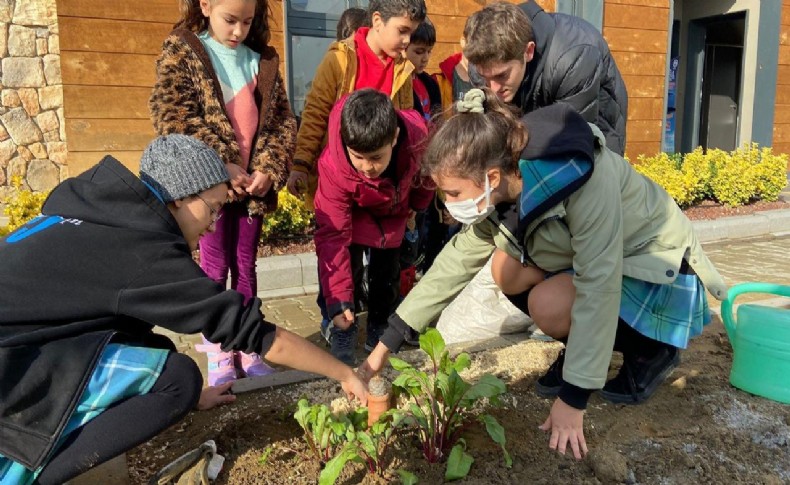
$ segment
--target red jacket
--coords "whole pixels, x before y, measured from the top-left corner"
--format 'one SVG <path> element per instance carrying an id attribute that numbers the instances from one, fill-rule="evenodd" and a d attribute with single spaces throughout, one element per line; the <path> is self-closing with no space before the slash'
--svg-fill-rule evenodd
<path id="1" fill-rule="evenodd" d="M 340 116 L 346 97 L 336 103 L 330 114 L 328 125 L 328 142 L 318 161 L 319 183 L 315 198 L 315 214 L 318 227 L 315 236 L 321 286 L 331 317 L 346 308 L 353 309 L 354 293 L 349 247 L 352 243 L 377 248 L 395 248 L 401 245 L 410 211 L 425 209 L 431 202 L 434 192 L 434 185 L 430 179 L 420 175 L 420 163 L 428 128 L 417 110 L 398 111 L 401 134 L 390 164 L 396 163 L 397 184 L 388 178 L 368 179 L 359 174 L 349 161 L 340 133 Z"/>

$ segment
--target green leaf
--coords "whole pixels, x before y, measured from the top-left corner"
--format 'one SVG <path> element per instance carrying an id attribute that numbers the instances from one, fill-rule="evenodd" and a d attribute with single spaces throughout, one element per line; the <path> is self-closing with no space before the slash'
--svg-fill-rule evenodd
<path id="1" fill-rule="evenodd" d="M 402 372 L 409 369 L 413 369 L 412 365 L 402 360 L 395 357 L 389 357 L 389 361 L 393 368 L 397 371 Z"/>
<path id="2" fill-rule="evenodd" d="M 398 473 L 402 485 L 416 485 L 419 481 L 416 475 L 406 470 L 399 469 L 395 471 Z"/>
<path id="3" fill-rule="evenodd" d="M 485 374 L 480 379 L 480 380 L 469 389 L 463 399 L 474 401 L 483 397 L 489 398 L 501 395 L 506 392 L 506 387 L 503 381 L 490 374 Z"/>
<path id="4" fill-rule="evenodd" d="M 453 407 L 463 398 L 465 398 L 465 394 L 470 388 L 470 384 L 464 381 L 455 370 L 452 370 L 448 378 L 448 389 L 445 395 L 445 405 L 449 408 Z"/>
<path id="5" fill-rule="evenodd" d="M 501 446 L 505 459 L 505 463 L 508 468 L 512 467 L 512 459 L 505 446 L 506 442 L 505 432 L 504 429 L 493 416 L 483 414 L 478 419 L 484 424 L 489 435 L 493 441 Z"/>
<path id="6" fill-rule="evenodd" d="M 430 328 L 419 337 L 420 347 L 423 351 L 427 353 L 436 366 L 440 363 L 441 357 L 445 349 L 445 343 L 439 331 L 434 328 Z"/>
<path id="7" fill-rule="evenodd" d="M 319 477 L 319 485 L 330 485 L 334 484 L 348 461 L 353 459 L 358 456 L 356 448 L 353 444 L 347 444 L 337 455 L 327 462 Z"/>
<path id="8" fill-rule="evenodd" d="M 471 364 L 471 359 L 468 353 L 464 352 L 456 356 L 456 357 L 451 367 L 459 373 L 465 369 L 467 369 Z"/>
<path id="9" fill-rule="evenodd" d="M 375 457 L 378 455 L 378 451 L 377 447 L 372 438 L 368 433 L 362 432 L 356 433 L 356 439 L 362 449 L 371 457 Z"/>
<path id="10" fill-rule="evenodd" d="M 474 461 L 473 457 L 465 451 L 465 443 L 460 442 L 452 448 L 447 464 L 445 475 L 445 480 L 450 481 L 459 479 L 467 476 Z"/>

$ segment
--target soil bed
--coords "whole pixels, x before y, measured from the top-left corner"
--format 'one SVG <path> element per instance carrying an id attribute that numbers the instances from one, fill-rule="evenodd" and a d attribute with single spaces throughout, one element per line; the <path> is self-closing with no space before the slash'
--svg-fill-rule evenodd
<path id="1" fill-rule="evenodd" d="M 469 450 L 475 460 L 468 478 L 457 483 L 489 484 L 560 483 L 590 484 L 623 482 L 653 484 L 716 483 L 752 483 L 777 484 L 790 482 L 790 407 L 749 395 L 728 385 L 732 351 L 722 326 L 717 320 L 682 353 L 682 363 L 649 402 L 638 406 L 612 405 L 593 395 L 585 421 L 585 434 L 591 454 L 581 463 L 548 450 L 548 436 L 538 429 L 553 403 L 534 394 L 534 382 L 554 358 L 560 345 L 529 340 L 504 348 L 472 353 L 473 365 L 465 376 L 473 380 L 483 372 L 493 373 L 508 383 L 506 406 L 491 411 L 506 429 L 507 445 L 514 462 L 511 470 L 504 468 L 501 452 L 481 428 L 472 428 L 466 437 Z M 313 402 L 344 403 L 338 384 L 323 380 L 241 395 L 235 404 L 206 412 L 192 413 L 184 421 L 128 454 L 133 483 L 145 483 L 154 471 L 207 439 L 214 439 L 226 460 L 218 484 L 316 484 L 320 465 L 307 457 L 307 448 L 301 437 L 301 430 L 292 416 L 296 400 L 303 395 Z M 360 465 L 347 465 L 338 483 L 382 484 L 397 481 L 395 469 L 405 469 L 415 473 L 423 484 L 443 483 L 444 464 L 428 465 L 411 437 L 404 435 L 388 449 L 385 477 L 367 476 Z M 258 462 L 268 446 L 274 447 L 264 463 Z"/>

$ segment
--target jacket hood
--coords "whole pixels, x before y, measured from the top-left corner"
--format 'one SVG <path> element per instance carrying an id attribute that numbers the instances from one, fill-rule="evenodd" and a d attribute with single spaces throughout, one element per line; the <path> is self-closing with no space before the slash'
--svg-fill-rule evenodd
<path id="1" fill-rule="evenodd" d="M 76 219 L 101 225 L 143 230 L 172 232 L 181 235 L 179 226 L 166 206 L 140 179 L 114 158 L 108 155 L 92 168 L 77 177 L 69 178 L 54 189 L 45 202 L 42 209 L 42 215 L 57 215 L 67 219 Z"/>
<path id="2" fill-rule="evenodd" d="M 453 78 L 453 74 L 456 67 L 461 61 L 462 57 L 462 53 L 459 52 L 451 55 L 439 64 L 440 70 L 447 80 L 452 82 Z"/>
<path id="3" fill-rule="evenodd" d="M 589 124 L 571 107 L 564 103 L 557 103 L 531 112 L 523 116 L 521 120 L 528 130 L 528 142 L 521 154 L 521 158 L 527 160 L 540 159 L 581 157 L 590 161 L 594 161 L 595 136 Z"/>
<path id="4" fill-rule="evenodd" d="M 327 147 L 331 155 L 331 159 L 335 164 L 335 169 L 345 178 L 356 182 L 370 184 L 378 186 L 383 179 L 379 178 L 375 180 L 365 178 L 356 171 L 348 159 L 345 147 L 340 136 L 330 136 Z M 420 127 L 424 127 L 425 123 L 422 117 L 416 110 L 396 110 L 399 120 L 400 133 L 398 144 L 408 144 L 410 140 L 422 140 L 425 129 Z M 335 104 L 330 114 L 328 128 L 330 133 L 340 134 L 342 109 L 349 95 L 346 95 Z M 393 153 L 393 158 L 389 164 L 396 163 L 398 167 L 396 171 L 398 178 L 409 169 L 410 161 L 404 160 L 404 156 L 411 159 L 412 150 L 398 150 Z"/>

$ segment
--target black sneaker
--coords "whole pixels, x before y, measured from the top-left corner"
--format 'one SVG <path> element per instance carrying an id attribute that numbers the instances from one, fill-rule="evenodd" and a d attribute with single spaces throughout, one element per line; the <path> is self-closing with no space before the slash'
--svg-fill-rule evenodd
<path id="1" fill-rule="evenodd" d="M 537 380 L 535 384 L 536 392 L 540 397 L 547 398 L 551 398 L 557 396 L 564 382 L 562 374 L 565 356 L 565 349 L 562 349 L 557 358 L 551 365 L 546 373 Z"/>
<path id="2" fill-rule="evenodd" d="M 679 350 L 675 347 L 666 345 L 655 356 L 649 359 L 638 357 L 625 357 L 621 368 L 616 377 L 608 381 L 600 393 L 603 398 L 613 403 L 630 404 L 639 404 L 651 397 L 661 384 L 671 373 L 680 361 Z"/>

